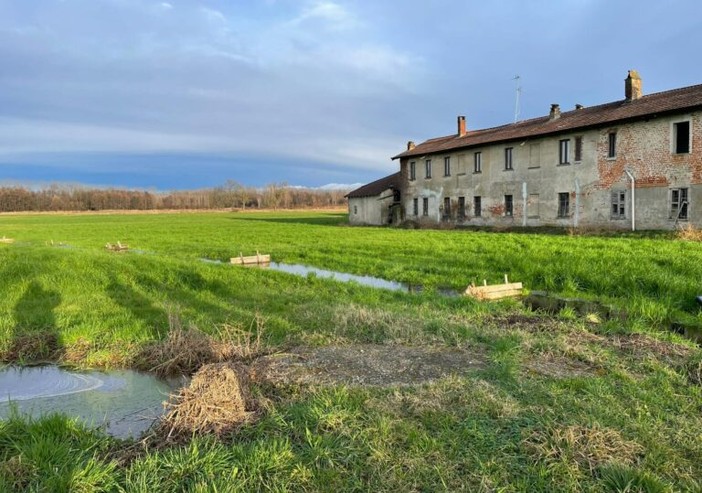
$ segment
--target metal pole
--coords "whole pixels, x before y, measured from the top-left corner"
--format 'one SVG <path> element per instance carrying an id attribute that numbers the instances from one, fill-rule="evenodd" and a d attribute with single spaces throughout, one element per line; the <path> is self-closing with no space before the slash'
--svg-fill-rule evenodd
<path id="1" fill-rule="evenodd" d="M 630 171 L 625 169 L 625 172 L 631 181 L 631 211 L 632 231 L 636 231 L 635 222 L 635 178 Z"/>

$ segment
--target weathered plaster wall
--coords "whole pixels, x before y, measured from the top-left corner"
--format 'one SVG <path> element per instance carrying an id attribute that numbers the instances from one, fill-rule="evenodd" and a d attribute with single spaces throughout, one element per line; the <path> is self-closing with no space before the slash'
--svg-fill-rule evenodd
<path id="1" fill-rule="evenodd" d="M 675 221 L 670 218 L 670 188 L 689 187 L 689 221 L 696 225 L 702 225 L 702 207 L 697 206 L 702 198 L 702 119 L 699 113 L 671 117 L 664 117 L 587 131 L 567 133 L 552 137 L 512 142 L 428 156 L 432 161 L 432 178 L 425 178 L 425 159 L 405 159 L 401 161 L 403 201 L 407 219 L 439 222 L 446 219 L 443 213 L 444 197 L 450 197 L 452 206 L 450 221 L 471 225 L 520 225 L 591 226 L 626 229 L 631 227 L 631 199 L 630 182 L 624 170 L 629 169 L 636 177 L 636 229 L 664 229 L 673 227 Z M 691 121 L 691 152 L 687 154 L 672 153 L 673 123 L 686 120 Z M 626 198 L 626 213 L 624 218 L 612 217 L 611 191 L 624 191 Z M 559 143 L 560 139 L 570 139 L 568 164 L 559 164 Z M 558 215 L 559 193 L 569 193 L 569 213 L 564 218 Z M 617 158 L 607 158 L 609 132 L 617 132 Z M 574 161 L 575 137 L 582 137 L 582 160 Z M 512 216 L 505 215 L 505 195 L 513 195 L 514 212 Z M 506 170 L 504 153 L 507 146 L 512 148 L 513 170 Z M 466 215 L 464 219 L 457 217 L 458 197 L 465 197 Z M 473 208 L 474 196 L 481 196 L 482 216 L 476 217 Z M 474 156 L 477 151 L 482 153 L 482 172 L 474 171 Z M 450 157 L 452 172 L 444 177 L 444 157 Z M 429 199 L 428 216 L 422 216 L 422 201 L 425 197 Z M 413 160 L 416 164 L 416 179 L 410 180 L 410 164 Z M 413 215 L 413 200 L 419 197 L 419 215 Z"/>
<path id="2" fill-rule="evenodd" d="M 363 225 L 383 225 L 388 224 L 390 211 L 389 207 L 393 202 L 393 194 L 392 190 L 387 190 L 378 196 L 365 197 L 359 198 L 349 198 L 349 220 L 350 224 Z"/>

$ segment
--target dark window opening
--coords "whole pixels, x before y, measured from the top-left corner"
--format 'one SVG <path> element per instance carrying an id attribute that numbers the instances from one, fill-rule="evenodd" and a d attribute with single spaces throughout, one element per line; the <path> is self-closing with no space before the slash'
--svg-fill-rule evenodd
<path id="1" fill-rule="evenodd" d="M 451 174 L 451 168 L 450 161 L 450 157 L 445 157 L 444 160 L 444 176 L 450 176 Z"/>
<path id="2" fill-rule="evenodd" d="M 482 171 L 482 153 L 480 152 L 475 152 L 474 155 L 474 173 L 481 173 Z"/>
<path id="3" fill-rule="evenodd" d="M 357 214 L 357 206 L 354 206 L 353 209 L 354 216 L 355 215 Z"/>
<path id="4" fill-rule="evenodd" d="M 569 213 L 569 207 L 570 193 L 567 192 L 563 193 L 558 193 L 558 217 L 568 217 Z"/>
<path id="5" fill-rule="evenodd" d="M 465 197 L 458 197 L 458 217 L 461 218 L 465 218 L 466 214 L 465 203 Z"/>
<path id="6" fill-rule="evenodd" d="M 611 210 L 613 219 L 624 219 L 626 216 L 626 191 L 613 191 L 611 195 Z"/>
<path id="7" fill-rule="evenodd" d="M 505 213 L 504 211 L 505 216 L 513 216 L 513 195 L 505 195 L 504 198 L 504 203 Z"/>
<path id="8" fill-rule="evenodd" d="M 564 164 L 569 164 L 569 153 L 570 139 L 564 139 L 559 141 L 559 164 L 563 165 Z"/>
<path id="9" fill-rule="evenodd" d="M 418 216 L 419 215 L 418 198 L 414 198 L 413 201 L 413 214 L 414 216 Z"/>
<path id="10" fill-rule="evenodd" d="M 513 152 L 513 148 L 509 147 L 510 148 L 505 148 L 505 170 L 513 170 L 513 163 L 512 158 Z"/>
<path id="11" fill-rule="evenodd" d="M 608 135 L 608 158 L 615 158 L 616 156 L 616 146 L 617 136 L 616 132 L 610 132 Z"/>
<path id="12" fill-rule="evenodd" d="M 394 190 L 393 193 L 393 201 L 396 202 L 396 203 L 401 201 L 401 191 L 399 190 Z"/>
<path id="13" fill-rule="evenodd" d="M 477 217 L 481 217 L 481 196 L 474 196 L 474 208 L 473 206 L 474 212 L 474 216 Z"/>
<path id="14" fill-rule="evenodd" d="M 425 163 L 425 178 L 431 178 L 431 170 L 432 172 L 431 165 L 431 160 L 426 160 Z"/>
<path id="15" fill-rule="evenodd" d="M 422 213 L 423 216 L 428 216 L 428 212 L 429 206 L 428 202 L 429 202 L 428 198 L 423 198 L 422 205 L 423 206 Z"/>
<path id="16" fill-rule="evenodd" d="M 688 219 L 688 188 L 671 189 L 671 218 L 675 219 L 686 220 Z"/>
<path id="17" fill-rule="evenodd" d="M 414 162 L 410 162 L 410 180 L 413 181 L 416 179 L 416 162 L 412 161 Z"/>
<path id="18" fill-rule="evenodd" d="M 450 197 L 446 197 L 444 198 L 443 211 L 443 217 L 448 219 L 451 215 L 451 201 Z"/>
<path id="19" fill-rule="evenodd" d="M 690 152 L 690 121 L 674 123 L 675 153 L 681 154 Z"/>
<path id="20" fill-rule="evenodd" d="M 582 159 L 582 137 L 578 136 L 579 137 L 575 137 L 574 154 L 574 160 L 576 163 L 581 161 Z"/>

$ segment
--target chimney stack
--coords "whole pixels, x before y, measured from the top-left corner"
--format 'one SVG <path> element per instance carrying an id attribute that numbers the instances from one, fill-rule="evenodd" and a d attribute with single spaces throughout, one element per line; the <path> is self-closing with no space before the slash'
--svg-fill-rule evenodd
<path id="1" fill-rule="evenodd" d="M 461 137 L 465 136 L 467 132 L 466 127 L 466 121 L 465 116 L 458 116 L 457 119 L 457 132 L 459 137 Z"/>
<path id="2" fill-rule="evenodd" d="M 551 107 L 549 117 L 550 120 L 554 120 L 560 118 L 560 108 L 559 104 L 552 104 Z"/>
<path id="3" fill-rule="evenodd" d="M 575 107 L 576 110 L 580 110 L 584 108 L 585 107 L 581 104 L 576 104 Z"/>
<path id="4" fill-rule="evenodd" d="M 414 149 L 415 148 L 415 144 L 414 141 L 408 141 L 407 144 L 407 151 L 410 151 Z"/>
<path id="5" fill-rule="evenodd" d="M 636 70 L 628 70 L 628 76 L 625 80 L 625 97 L 627 101 L 632 101 L 638 99 L 642 96 L 642 81 L 640 76 Z"/>

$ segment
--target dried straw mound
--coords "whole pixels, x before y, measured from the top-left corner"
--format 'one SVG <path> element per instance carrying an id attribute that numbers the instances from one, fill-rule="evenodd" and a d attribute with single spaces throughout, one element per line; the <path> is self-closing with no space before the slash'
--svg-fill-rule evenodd
<path id="1" fill-rule="evenodd" d="M 702 242 L 702 230 L 696 228 L 690 224 L 686 225 L 677 230 L 676 235 L 678 239 L 686 241 L 691 241 Z"/>
<path id="2" fill-rule="evenodd" d="M 194 435 L 213 434 L 220 437 L 230 433 L 243 424 L 255 419 L 257 406 L 249 391 L 249 381 L 247 368 L 242 365 L 234 363 L 218 363 L 203 366 L 193 377 L 189 386 L 182 389 L 172 402 L 167 404 L 168 410 L 160 425 L 160 431 L 169 439 L 187 439 Z"/>

